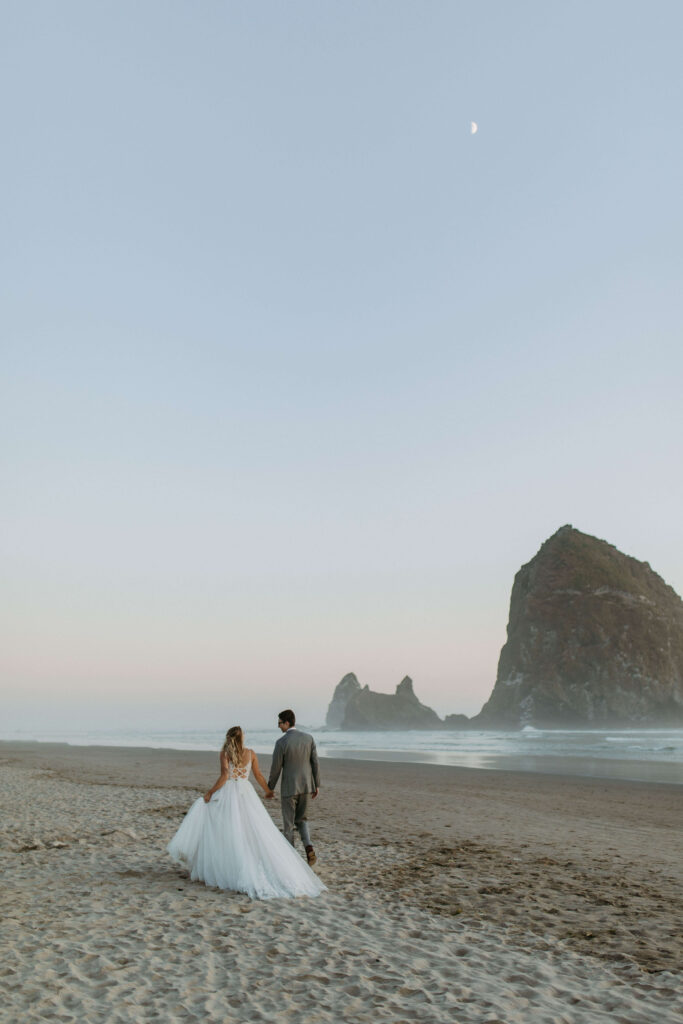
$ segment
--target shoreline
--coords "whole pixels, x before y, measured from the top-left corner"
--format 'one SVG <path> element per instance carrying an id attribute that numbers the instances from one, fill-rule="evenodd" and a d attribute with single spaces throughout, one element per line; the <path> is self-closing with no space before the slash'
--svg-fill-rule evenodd
<path id="1" fill-rule="evenodd" d="M 4 742 L 0 744 L 0 903 L 5 925 L 6 1019 L 33 1022 L 49 1017 L 100 1024 L 146 1020 L 225 1021 L 228 1004 L 240 1019 L 279 1024 L 311 1016 L 325 1024 L 341 1020 L 475 1024 L 495 1020 L 513 1024 L 591 1024 L 599 1018 L 658 1024 L 683 1012 L 680 921 L 683 917 L 683 840 L 680 829 L 683 793 L 669 784 L 326 757 L 321 761 L 322 787 L 309 815 L 319 874 L 329 891 L 314 900 L 258 901 L 191 882 L 166 856 L 165 847 L 195 797 L 215 781 L 219 764 L 216 752 Z M 239 938 L 247 921 L 257 937 L 257 952 Z M 279 799 L 263 803 L 280 828 Z M 266 773 L 271 759 L 258 757 Z"/>
<path id="2" fill-rule="evenodd" d="M 455 763 L 438 754 L 423 754 L 413 751 L 378 750 L 349 748 L 334 755 L 319 754 L 321 762 L 342 762 L 349 761 L 372 764 L 408 764 L 466 771 L 540 775 L 571 779 L 580 779 L 683 787 L 683 764 L 620 758 L 605 758 L 533 754 L 523 755 L 478 755 L 470 759 L 480 762 L 476 764 Z M 127 752 L 129 756 L 145 756 L 157 753 L 163 756 L 214 757 L 218 751 L 199 748 L 185 748 L 87 743 L 45 740 L 12 740 L 0 739 L 0 751 L 6 748 L 38 754 L 41 749 L 100 750 L 105 758 L 108 751 Z M 271 754 L 256 751 L 269 764 Z"/>

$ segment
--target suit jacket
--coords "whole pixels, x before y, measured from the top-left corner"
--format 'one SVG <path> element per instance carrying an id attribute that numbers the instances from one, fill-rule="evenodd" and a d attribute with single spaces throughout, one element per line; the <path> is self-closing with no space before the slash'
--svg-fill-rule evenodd
<path id="1" fill-rule="evenodd" d="M 292 727 L 285 732 L 275 745 L 268 784 L 273 790 L 282 771 L 281 797 L 287 797 L 314 792 L 319 788 L 320 782 L 319 766 L 315 742 L 312 736 Z"/>

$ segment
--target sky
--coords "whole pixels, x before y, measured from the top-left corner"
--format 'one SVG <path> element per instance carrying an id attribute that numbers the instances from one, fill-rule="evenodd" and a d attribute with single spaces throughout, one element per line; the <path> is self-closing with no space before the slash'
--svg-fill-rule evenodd
<path id="1" fill-rule="evenodd" d="M 2 490 L 1 676 L 5 730 L 51 724 L 195 726 L 269 724 L 283 706 L 293 706 L 303 722 L 321 724 L 336 682 L 350 670 L 373 689 L 388 692 L 408 673 L 419 698 L 441 713 L 477 713 L 493 687 L 515 571 L 565 522 L 608 541 L 650 565 L 683 595 L 683 287 L 683 73 L 680 60 L 683 8 L 678 2 L 611 0 L 302 2 L 1 0 L 0 7 L 0 294 Z"/>

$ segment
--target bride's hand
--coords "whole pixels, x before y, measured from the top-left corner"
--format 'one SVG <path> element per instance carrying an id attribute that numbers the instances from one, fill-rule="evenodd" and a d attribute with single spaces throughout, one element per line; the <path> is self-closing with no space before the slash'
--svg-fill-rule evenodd
<path id="1" fill-rule="evenodd" d="M 273 799 L 275 795 L 274 791 L 272 789 L 268 789 L 265 793 L 265 799 Z"/>
<path id="2" fill-rule="evenodd" d="M 212 795 L 212 791 L 208 791 L 204 794 L 204 798 L 205 803 L 209 803 L 211 799 Z"/>

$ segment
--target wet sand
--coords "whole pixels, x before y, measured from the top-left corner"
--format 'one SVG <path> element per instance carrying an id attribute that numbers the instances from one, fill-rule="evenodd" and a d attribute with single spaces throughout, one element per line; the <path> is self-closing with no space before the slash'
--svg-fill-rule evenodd
<path id="1" fill-rule="evenodd" d="M 111 747 L 71 747 L 61 744 L 0 743 L 0 854 L 3 876 L 2 1020 L 132 1021 L 402 1021 L 579 1024 L 590 1021 L 667 1022 L 683 1013 L 681 965 L 683 787 L 667 785 L 402 763 L 323 759 L 323 789 L 312 810 L 311 827 L 319 859 L 316 869 L 330 891 L 316 900 L 252 902 L 244 895 L 210 890 L 187 879 L 165 856 L 164 848 L 193 799 L 216 779 L 217 754 Z M 278 801 L 266 805 L 279 826 Z"/>

